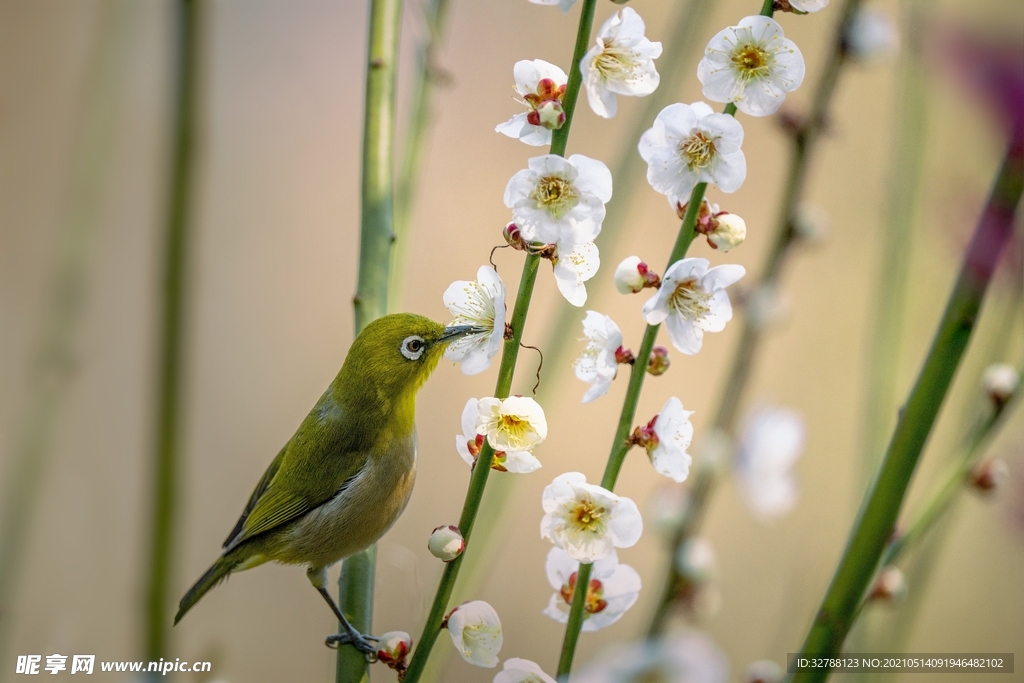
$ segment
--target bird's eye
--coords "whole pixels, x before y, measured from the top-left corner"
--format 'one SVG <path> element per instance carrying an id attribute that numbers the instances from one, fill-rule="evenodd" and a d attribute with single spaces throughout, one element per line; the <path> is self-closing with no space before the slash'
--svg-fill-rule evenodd
<path id="1" fill-rule="evenodd" d="M 401 351 L 403 356 L 410 360 L 417 360 L 421 357 L 426 345 L 422 337 L 416 336 L 411 336 L 402 341 Z"/>

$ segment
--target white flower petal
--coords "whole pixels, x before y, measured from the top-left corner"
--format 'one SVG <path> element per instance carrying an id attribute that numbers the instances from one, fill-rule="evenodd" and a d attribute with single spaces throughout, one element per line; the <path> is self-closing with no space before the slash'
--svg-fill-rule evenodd
<path id="1" fill-rule="evenodd" d="M 518 658 L 510 658 L 504 662 L 502 671 L 495 676 L 493 683 L 556 683 L 555 679 L 548 675 L 535 663 L 529 660 Z"/>
<path id="2" fill-rule="evenodd" d="M 464 660 L 473 665 L 489 668 L 496 667 L 499 661 L 498 657 L 503 641 L 503 637 L 500 620 L 496 612 L 488 603 L 481 601 L 471 601 L 459 606 L 449 617 L 447 627 L 453 643 Z"/>

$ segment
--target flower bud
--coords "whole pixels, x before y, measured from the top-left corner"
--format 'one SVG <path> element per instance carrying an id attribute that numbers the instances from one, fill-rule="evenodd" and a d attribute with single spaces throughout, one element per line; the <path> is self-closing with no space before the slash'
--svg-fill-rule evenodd
<path id="1" fill-rule="evenodd" d="M 889 564 L 881 569 L 867 598 L 868 602 L 879 602 L 892 605 L 897 604 L 905 597 L 907 589 L 905 577 L 899 568 Z"/>
<path id="2" fill-rule="evenodd" d="M 390 631 L 381 635 L 378 642 L 378 661 L 382 662 L 391 668 L 400 671 L 406 668 L 405 660 L 412 647 L 412 638 L 408 633 L 401 631 Z"/>
<path id="3" fill-rule="evenodd" d="M 983 374 L 982 383 L 984 390 L 998 408 L 1002 408 L 1012 397 L 1018 387 L 1020 379 L 1018 372 L 1013 366 L 1005 363 L 996 363 L 987 367 Z"/>
<path id="4" fill-rule="evenodd" d="M 758 660 L 749 665 L 744 679 L 745 683 L 779 683 L 783 680 L 784 674 L 782 667 L 776 662 L 771 660 Z"/>
<path id="5" fill-rule="evenodd" d="M 665 374 L 670 366 L 670 360 L 667 348 L 663 346 L 654 346 L 648 363 L 647 372 L 653 376 L 659 376 Z"/>
<path id="6" fill-rule="evenodd" d="M 542 103 L 531 115 L 536 114 L 537 120 L 536 124 L 550 130 L 559 130 L 565 122 L 566 116 L 561 102 L 557 100 L 549 100 Z"/>
<path id="7" fill-rule="evenodd" d="M 526 250 L 526 246 L 523 241 L 518 226 L 513 222 L 509 222 L 503 230 L 503 236 L 508 245 L 517 250 L 524 251 Z"/>
<path id="8" fill-rule="evenodd" d="M 461 555 L 465 548 L 465 541 L 457 526 L 451 525 L 442 525 L 433 530 L 428 541 L 428 548 L 432 555 L 445 562 L 449 562 Z"/>
<path id="9" fill-rule="evenodd" d="M 1005 461 L 998 458 L 985 460 L 975 465 L 969 476 L 969 484 L 976 490 L 984 494 L 989 494 L 1001 486 L 1009 476 L 1009 470 Z"/>
<path id="10" fill-rule="evenodd" d="M 648 268 L 647 264 L 642 261 L 636 256 L 632 256 L 623 260 L 616 269 L 614 276 L 615 288 L 622 294 L 636 293 L 647 287 L 657 287 L 660 283 L 660 277 Z"/>
<path id="11" fill-rule="evenodd" d="M 617 364 L 623 364 L 632 365 L 635 361 L 635 357 L 632 351 L 620 345 L 615 351 L 614 357 Z"/>
<path id="12" fill-rule="evenodd" d="M 727 252 L 745 241 L 746 233 L 745 221 L 739 215 L 724 212 L 716 215 L 714 221 L 716 225 L 715 230 L 707 235 L 707 239 L 710 246 L 723 252 Z"/>

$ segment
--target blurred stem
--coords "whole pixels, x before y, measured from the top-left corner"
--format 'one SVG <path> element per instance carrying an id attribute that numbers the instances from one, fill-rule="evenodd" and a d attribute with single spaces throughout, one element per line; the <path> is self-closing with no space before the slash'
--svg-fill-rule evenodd
<path id="1" fill-rule="evenodd" d="M 949 510 L 960 492 L 966 488 L 970 474 L 979 461 L 981 456 L 1004 422 L 1012 407 L 1009 401 L 1007 404 L 992 410 L 970 433 L 959 462 L 953 467 L 943 482 L 932 491 L 923 507 L 907 526 L 905 531 L 896 535 L 887 545 L 878 566 L 883 567 L 897 562 L 907 549 L 916 546 L 921 540 Z M 1021 392 L 1018 391 L 1012 400 L 1013 404 Z M 1017 371 L 1024 372 L 1024 366 Z"/>
<path id="2" fill-rule="evenodd" d="M 867 362 L 867 386 L 864 398 L 864 424 L 863 485 L 877 468 L 884 445 L 884 438 L 891 428 L 896 411 L 901 331 L 905 308 L 914 219 L 917 212 L 927 119 L 927 81 L 920 61 L 922 25 L 920 3 L 914 0 L 909 3 L 907 45 L 902 54 L 900 94 L 896 114 L 898 122 L 894 138 L 895 148 L 888 180 L 889 190 L 887 219 L 880 236 L 881 256 L 874 307 L 875 315 Z"/>
<path id="3" fill-rule="evenodd" d="M 404 679 L 406 683 L 416 683 L 423 674 L 432 649 L 440 632 L 442 623 L 460 570 L 469 548 L 469 535 L 477 516 L 493 460 L 493 450 L 486 441 L 475 463 L 459 525 L 467 546 L 467 551 L 454 560 L 446 564 L 420 639 L 415 649 Z M 521 340 L 536 278 L 540 257 L 533 254 L 527 254 L 511 320 L 512 336 L 505 340 L 494 397 L 505 398 L 510 393 Z M 564 156 L 581 84 L 581 75 L 577 65 L 585 53 L 589 42 L 597 0 L 584 0 L 574 50 L 573 64 L 570 70 L 562 107 L 566 117 L 562 128 L 553 132 L 550 153 Z"/>
<path id="4" fill-rule="evenodd" d="M 857 0 L 847 0 L 843 6 L 825 66 L 816 86 L 808 116 L 792 135 L 792 152 L 773 240 L 766 257 L 760 280 L 750 291 L 754 292 L 776 286 L 789 253 L 798 238 L 796 229 L 797 211 L 804 194 L 811 155 L 824 129 L 839 75 L 846 61 L 844 34 L 861 2 Z M 706 460 L 699 461 L 683 515 L 673 534 L 665 584 L 649 629 L 650 636 L 660 635 L 664 630 L 681 577 L 672 560 L 680 548 L 698 532 L 715 486 L 717 474 L 716 465 Z M 762 323 L 747 315 L 742 318 L 740 337 L 717 409 L 709 431 L 731 434 L 735 431 L 738 413 L 750 378 L 763 335 Z M 771 3 L 766 2 L 762 12 L 771 17 Z"/>
<path id="5" fill-rule="evenodd" d="M 852 530 L 846 549 L 801 650 L 802 656 L 813 657 L 839 652 L 850 628 L 863 595 L 894 529 L 896 519 L 916 464 L 974 328 L 981 304 L 999 257 L 1013 230 L 1013 220 L 1024 186 L 1024 151 L 1019 144 L 1010 144 L 971 242 L 932 345 L 899 419 L 883 463 L 866 502 Z M 829 670 L 798 671 L 794 681 L 821 681 L 828 677 Z"/>
<path id="6" fill-rule="evenodd" d="M 389 270 L 393 240 L 394 154 L 395 105 L 399 42 L 403 4 L 402 0 L 370 0 L 363 137 L 360 255 L 357 289 L 354 301 L 356 335 L 371 321 L 387 313 Z M 372 626 L 376 545 L 344 560 L 339 579 L 339 606 L 354 628 L 363 633 L 370 633 Z M 341 645 L 337 651 L 336 680 L 340 683 L 350 683 L 369 680 L 369 665 L 362 654 L 351 645 Z"/>
<path id="7" fill-rule="evenodd" d="M 619 420 L 602 480 L 600 485 L 609 491 L 613 490 L 625 458 L 632 446 L 629 439 L 652 351 L 660 328 L 659 324 L 646 326 L 642 342 L 630 371 L 630 377 Z M 576 648 L 585 616 L 584 611 L 592 566 L 588 563 L 581 563 L 579 569 L 560 656 L 557 674 L 559 678 L 567 678 L 571 670 Z M 707 187 L 707 183 L 699 183 L 692 189 L 674 246 L 663 273 L 673 264 L 684 258 L 696 235 L 696 221 Z M 727 105 L 726 113 L 733 114 Z"/>
<path id="8" fill-rule="evenodd" d="M 155 436 L 151 523 L 146 606 L 146 660 L 156 661 L 167 656 L 171 571 L 180 470 L 181 388 L 184 375 L 182 349 L 185 337 L 186 278 L 190 230 L 189 220 L 192 192 L 194 137 L 198 72 L 198 36 L 201 18 L 198 0 L 180 0 L 176 3 L 174 20 L 176 59 L 172 158 L 167 219 L 165 224 L 161 332 L 160 336 L 158 401 L 156 405 L 157 429 Z"/>
<path id="9" fill-rule="evenodd" d="M 27 373 L 25 408 L 15 427 L 0 505 L 0 661 L 11 662 L 7 654 L 13 630 L 14 607 L 31 528 L 52 447 L 52 442 L 68 386 L 76 374 L 75 338 L 89 291 L 88 267 L 95 234 L 100 220 L 101 202 L 117 129 L 119 96 L 125 64 L 126 4 L 109 2 L 99 6 L 95 34 L 82 89 L 81 115 L 73 121 L 79 127 L 71 156 L 68 207 L 57 230 L 55 262 L 39 333 Z M 11 674 L 7 663 L 0 668 L 0 680 L 6 680 Z"/>
<path id="10" fill-rule="evenodd" d="M 426 0 L 424 7 L 426 36 L 418 47 L 412 99 L 405 142 L 401 157 L 401 165 L 396 185 L 394 230 L 395 234 L 390 274 L 390 305 L 392 310 L 400 305 L 410 236 L 409 222 L 415 201 L 422 168 L 423 157 L 430 131 L 434 123 L 434 91 L 439 84 L 443 85 L 443 80 L 436 63 L 436 51 L 443 40 L 447 21 L 449 4 L 448 0 Z"/>

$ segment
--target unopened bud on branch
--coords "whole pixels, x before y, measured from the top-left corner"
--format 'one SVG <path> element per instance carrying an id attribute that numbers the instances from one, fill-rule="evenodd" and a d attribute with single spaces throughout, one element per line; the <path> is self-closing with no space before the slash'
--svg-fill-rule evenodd
<path id="1" fill-rule="evenodd" d="M 465 548 L 465 541 L 458 527 L 451 525 L 442 525 L 433 530 L 428 541 L 428 548 L 432 555 L 445 562 L 449 562 L 461 555 Z"/>

